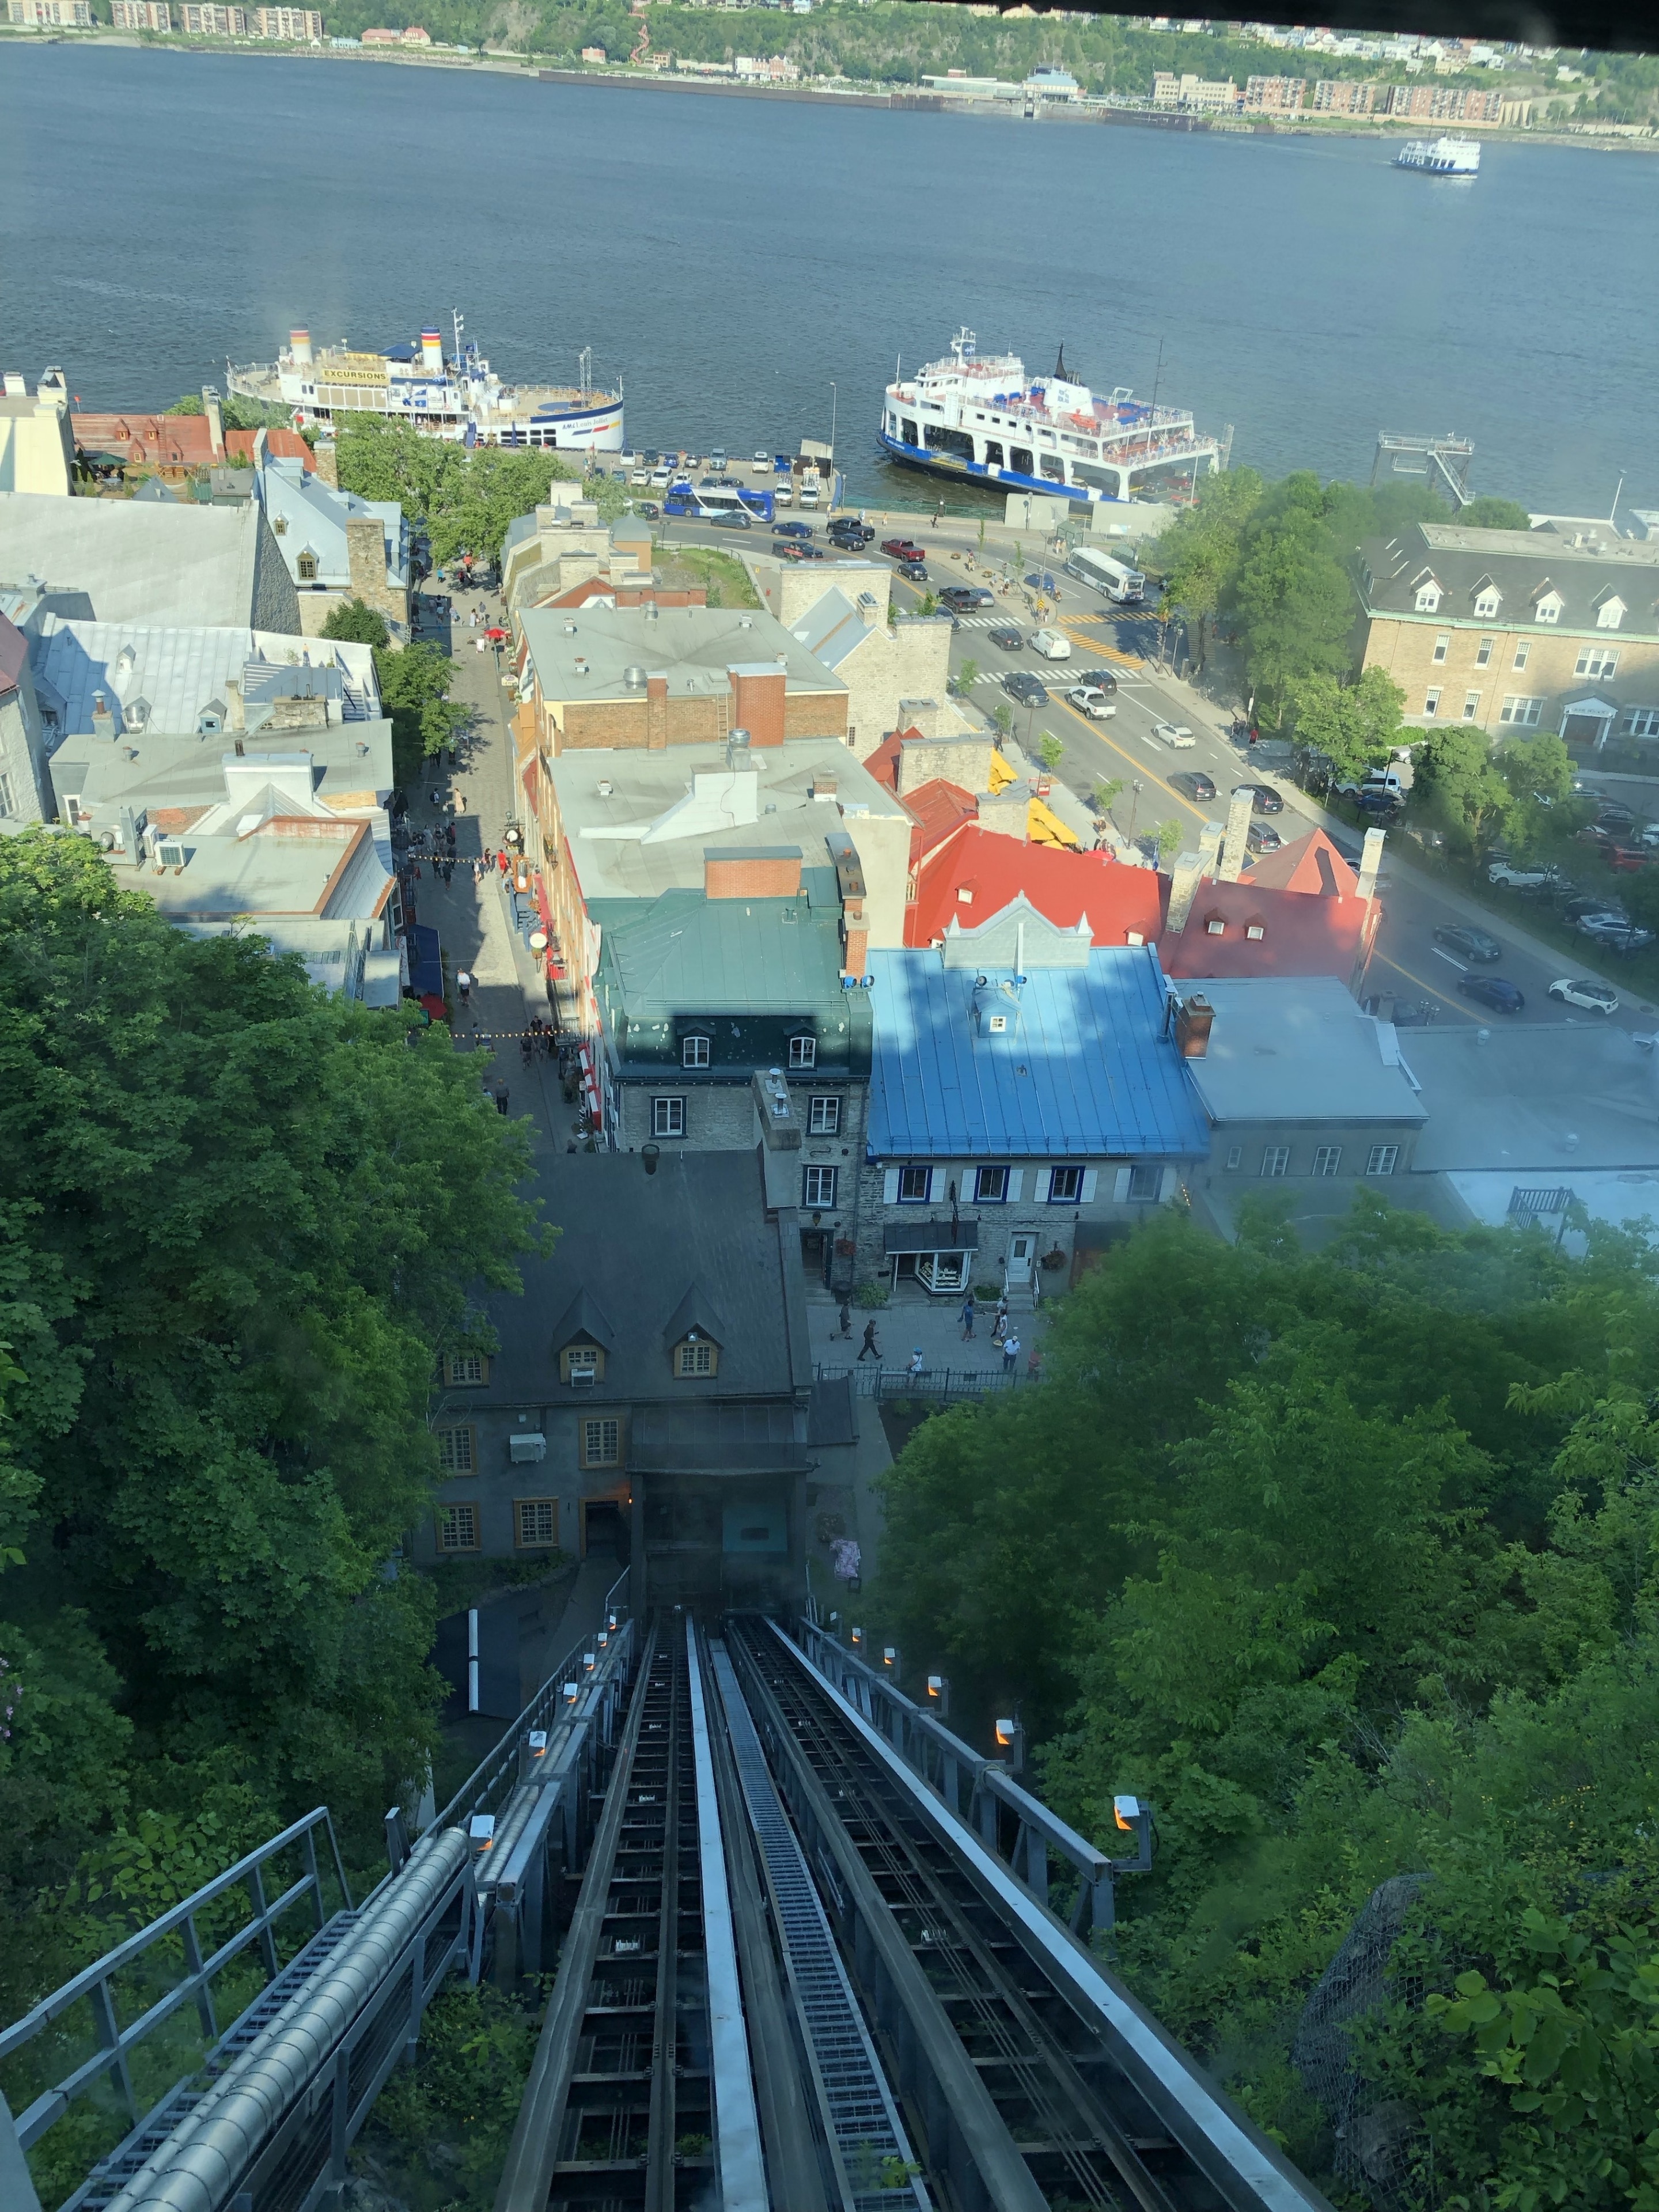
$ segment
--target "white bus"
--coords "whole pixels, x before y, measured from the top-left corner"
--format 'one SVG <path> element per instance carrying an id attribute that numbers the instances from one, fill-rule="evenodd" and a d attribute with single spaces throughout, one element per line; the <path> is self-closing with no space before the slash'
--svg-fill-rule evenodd
<path id="1" fill-rule="evenodd" d="M 1091 585 L 1113 600 L 1121 603 L 1139 600 L 1144 596 L 1146 579 L 1143 574 L 1108 556 L 1088 547 L 1078 546 L 1066 562 L 1067 573 Z"/>

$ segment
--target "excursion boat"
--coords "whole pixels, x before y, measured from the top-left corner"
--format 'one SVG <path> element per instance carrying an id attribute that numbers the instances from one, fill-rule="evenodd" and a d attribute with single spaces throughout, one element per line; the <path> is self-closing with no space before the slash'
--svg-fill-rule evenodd
<path id="1" fill-rule="evenodd" d="M 295 428 L 333 426 L 366 412 L 414 428 L 424 435 L 469 446 L 492 445 L 621 452 L 624 445 L 623 393 L 594 389 L 588 380 L 589 354 L 580 355 L 581 382 L 573 386 L 503 385 L 474 341 L 464 339 L 464 318 L 453 316 L 454 352 L 447 358 L 441 332 L 424 327 L 417 340 L 375 351 L 338 347 L 314 349 L 307 329 L 294 328 L 276 364 L 226 365 L 230 392 L 289 411 Z"/>
<path id="2" fill-rule="evenodd" d="M 1395 166 L 1440 176 L 1474 176 L 1479 173 L 1481 149 L 1479 141 L 1444 137 L 1431 141 L 1416 140 L 1406 143 L 1395 156 Z"/>
<path id="3" fill-rule="evenodd" d="M 927 364 L 910 379 L 897 378 L 887 387 L 878 442 L 892 459 L 939 475 L 1091 501 L 1156 501 L 1193 489 L 1200 470 L 1218 466 L 1218 441 L 1196 432 L 1190 411 L 1137 401 L 1126 386 L 1101 398 L 1066 373 L 1062 347 L 1053 377 L 1028 380 L 1024 362 L 1013 355 L 978 356 L 974 333 L 964 327 L 952 338 L 950 357 Z"/>

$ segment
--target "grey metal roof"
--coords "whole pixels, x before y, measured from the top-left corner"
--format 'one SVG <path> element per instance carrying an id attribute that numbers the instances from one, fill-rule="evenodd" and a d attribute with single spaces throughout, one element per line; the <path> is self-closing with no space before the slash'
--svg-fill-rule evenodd
<path id="1" fill-rule="evenodd" d="M 520 1261 L 523 1296 L 492 1295 L 489 1310 L 500 1339 L 487 1397 L 499 1405 L 660 1403 L 683 1410 L 742 1399 L 805 1397 L 811 1381 L 799 1260 L 775 1223 L 768 1224 L 757 1163 L 749 1152 L 664 1152 L 651 1175 L 637 1154 L 552 1154 L 540 1164 L 535 1193 L 560 1237 L 550 1257 Z M 708 1379 L 678 1380 L 664 1337 L 672 1317 L 699 1279 L 719 1300 L 723 1322 L 718 1374 Z M 615 1322 L 602 1384 L 574 1389 L 559 1382 L 560 1328 L 579 1291 Z"/>
<path id="2" fill-rule="evenodd" d="M 0 578 L 16 585 L 33 575 L 55 586 L 87 592 L 100 620 L 209 627 L 246 625 L 256 613 L 260 538 L 268 529 L 258 507 L 165 505 L 9 492 L 0 494 Z"/>
<path id="3" fill-rule="evenodd" d="M 766 611 L 700 608 L 619 608 L 592 601 L 578 610 L 531 609 L 520 617 L 535 678 L 544 697 L 562 702 L 641 696 L 624 679 L 629 667 L 665 676 L 670 696 L 694 697 L 727 694 L 729 667 L 784 667 L 787 692 L 840 696 L 847 687 Z"/>
<path id="4" fill-rule="evenodd" d="M 234 754 L 234 733 L 181 734 L 149 733 L 115 743 L 84 733 L 64 739 L 54 751 L 50 766 L 59 799 L 77 793 L 97 823 L 124 805 L 155 810 L 208 808 L 222 803 L 227 796 L 226 754 Z M 246 760 L 309 755 L 313 797 L 331 809 L 362 793 L 383 801 L 392 787 L 392 725 L 379 720 L 309 728 L 295 728 L 243 740 Z"/>
<path id="5" fill-rule="evenodd" d="M 849 1021 L 860 994 L 842 988 L 840 931 L 834 909 L 816 914 L 805 898 L 708 899 L 699 890 L 670 890 L 633 918 L 607 921 L 595 983 L 601 1002 L 633 1024 L 662 1021 L 679 1013 L 742 1014 L 827 1012 L 833 1018 Z"/>
<path id="6" fill-rule="evenodd" d="M 1331 977 L 1195 979 L 1183 985 L 1182 996 L 1206 998 L 1215 1012 L 1206 1056 L 1183 1063 L 1195 1091 L 1213 1122 L 1394 1122 L 1419 1126 L 1427 1112 L 1401 1060 L 1401 1045 L 1393 1025 L 1364 1015 L 1341 982 Z"/>
<path id="7" fill-rule="evenodd" d="M 379 694 L 370 647 L 236 627 L 161 627 L 145 623 L 78 621 L 47 612 L 31 633 L 31 665 L 43 702 L 55 708 L 64 734 L 92 731 L 94 697 L 101 692 L 110 711 L 141 699 L 147 703 L 146 731 L 181 734 L 197 733 L 205 712 L 216 705 L 222 720 L 229 684 L 240 683 L 255 704 L 307 678 L 334 690 L 336 719 L 362 720 L 379 714 Z"/>
<path id="8" fill-rule="evenodd" d="M 1598 612 L 1610 593 L 1618 593 L 1626 610 L 1617 629 L 1605 633 L 1610 638 L 1659 635 L 1659 542 L 1617 540 L 1577 547 L 1554 530 L 1508 531 L 1426 524 L 1415 526 L 1392 539 L 1368 539 L 1360 547 L 1366 604 L 1372 613 L 1401 615 L 1423 622 L 1461 622 L 1598 633 Z M 1433 575 L 1443 595 L 1437 610 L 1419 613 L 1416 606 L 1419 585 L 1425 572 Z M 1564 602 L 1554 623 L 1535 623 L 1536 599 L 1550 587 Z M 1474 604 L 1488 581 L 1499 592 L 1497 614 L 1477 617 Z"/>
<path id="9" fill-rule="evenodd" d="M 1006 975 L 990 978 L 983 993 L 973 970 L 946 968 L 938 950 L 871 951 L 875 1037 L 868 1140 L 872 1158 L 1197 1158 L 1207 1152 L 1207 1134 L 1165 1026 L 1167 989 L 1152 947 L 1094 950 L 1085 967 L 1032 970 L 1018 987 Z M 988 1031 L 992 1012 L 1009 1024 L 1000 1035 Z M 986 1026 L 976 1021 L 975 1002 L 982 997 Z"/>
<path id="10" fill-rule="evenodd" d="M 867 641 L 874 624 L 866 624 L 854 604 L 839 586 L 830 586 L 790 628 L 793 635 L 828 667 L 836 668 Z"/>

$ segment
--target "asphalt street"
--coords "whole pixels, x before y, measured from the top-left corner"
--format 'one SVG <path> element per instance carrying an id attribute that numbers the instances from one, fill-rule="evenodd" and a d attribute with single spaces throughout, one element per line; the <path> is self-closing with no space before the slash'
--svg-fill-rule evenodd
<path id="1" fill-rule="evenodd" d="M 1286 843 L 1316 824 L 1325 827 L 1340 849 L 1357 860 L 1362 833 L 1333 817 L 1290 780 L 1263 772 L 1225 732 L 1237 701 L 1223 704 L 1158 666 L 1159 624 L 1122 611 L 1070 575 L 1036 533 L 988 529 L 982 545 L 976 524 L 948 516 L 940 526 L 915 513 L 885 518 L 869 511 L 878 537 L 865 557 L 878 557 L 882 538 L 904 534 L 926 550 L 928 580 L 894 580 L 895 604 L 908 611 L 948 583 L 990 584 L 997 589 L 996 606 L 960 617 L 951 653 L 953 673 L 971 661 L 978 672 L 966 696 L 988 722 L 1006 695 L 1001 679 L 1015 669 L 1036 676 L 1049 693 L 1048 704 L 1030 710 L 1009 698 L 1014 734 L 1034 758 L 1046 732 L 1064 747 L 1056 775 L 1090 805 L 1097 783 L 1122 781 L 1125 787 L 1110 811 L 1120 832 L 1133 839 L 1173 820 L 1190 846 L 1203 823 L 1224 818 L 1229 793 L 1242 781 L 1270 783 L 1282 793 L 1285 811 L 1267 817 Z M 1526 901 L 1512 899 L 1513 919 L 1441 884 L 1390 847 L 1379 878 L 1384 915 L 1364 989 L 1431 1004 L 1437 1019 L 1489 1026 L 1510 1018 L 1458 994 L 1464 975 L 1498 975 L 1522 992 L 1525 1020 L 1578 1024 L 1607 1019 L 1639 1030 L 1651 1029 L 1656 1007 L 1621 982 L 1620 963 L 1587 943 L 1582 957 L 1555 951 L 1528 934 Z M 664 536 L 736 553 L 769 548 L 773 534 L 759 523 L 750 533 L 694 523 L 659 523 Z M 1109 666 L 1117 678 L 1115 715 L 1093 722 L 1065 699 L 1083 670 Z M 1618 1012 L 1605 1017 L 1550 1000 L 1552 981 L 1579 975 L 1610 981 L 1620 994 Z M 1504 947 L 1498 963 L 1473 966 L 1434 940 L 1437 928 L 1474 923 Z M 1073 644 L 1070 660 L 1049 662 L 1028 647 L 1009 652 L 992 642 L 992 629 L 1018 628 L 1024 640 L 1039 626 L 1061 629 Z M 1059 602 L 1040 618 L 1024 576 L 1053 576 Z M 1190 729 L 1194 744 L 1175 751 L 1153 734 L 1158 722 Z M 809 522 L 827 557 L 813 566 L 828 577 L 838 556 L 825 544 L 823 515 L 788 517 Z M 1218 797 L 1200 803 L 1179 782 L 1195 770 L 1211 778 Z M 1589 851 L 1578 883 L 1587 891 L 1607 888 L 1602 866 Z M 1021 555 L 1010 592 L 1000 589 L 1014 544 Z"/>

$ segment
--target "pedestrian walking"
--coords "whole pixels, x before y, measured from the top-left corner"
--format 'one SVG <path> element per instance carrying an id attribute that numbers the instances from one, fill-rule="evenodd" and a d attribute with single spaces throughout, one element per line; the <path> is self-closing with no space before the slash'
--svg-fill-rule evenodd
<path id="1" fill-rule="evenodd" d="M 877 1323 L 872 1319 L 866 1322 L 860 1350 L 855 1364 L 860 1364 L 866 1356 L 874 1358 L 879 1366 L 881 1363 L 881 1356 L 877 1340 Z"/>
<path id="2" fill-rule="evenodd" d="M 472 863 L 472 872 L 475 886 L 480 886 L 483 879 L 483 863 L 475 858 Z"/>
<path id="3" fill-rule="evenodd" d="M 1006 1336 L 1008 1326 L 1006 1313 L 1000 1307 L 994 1320 L 991 1341 L 999 1346 L 1002 1345 Z"/>
<path id="4" fill-rule="evenodd" d="M 437 788 L 433 788 L 428 794 L 428 803 L 435 809 L 441 805 L 441 795 Z"/>
<path id="5" fill-rule="evenodd" d="M 1028 1356 L 1027 1365 L 1028 1380 L 1035 1382 L 1040 1379 L 1042 1355 L 1039 1347 L 1034 1345 Z"/>
<path id="6" fill-rule="evenodd" d="M 508 860 L 506 849 L 498 848 L 497 857 L 497 865 L 500 874 L 505 878 L 508 870 Z"/>
<path id="7" fill-rule="evenodd" d="M 446 842 L 449 849 L 453 853 L 456 844 L 457 835 L 454 824 L 452 823 L 446 827 Z"/>
<path id="8" fill-rule="evenodd" d="M 963 1339 L 964 1342 L 972 1340 L 974 1336 L 975 1315 L 975 1303 L 971 1291 L 964 1302 L 960 1316 Z"/>
<path id="9" fill-rule="evenodd" d="M 495 1087 L 494 1093 L 495 1101 L 498 1113 L 504 1116 L 507 1114 L 509 1093 L 507 1085 L 503 1081 L 498 1081 Z"/>
<path id="10" fill-rule="evenodd" d="M 1003 1346 L 1003 1371 L 1006 1374 L 1011 1374 L 1014 1371 L 1020 1348 L 1020 1343 L 1017 1334 L 1007 1338 Z"/>
<path id="11" fill-rule="evenodd" d="M 467 800 L 465 792 L 457 790 L 454 795 L 454 801 L 456 811 L 460 814 L 465 814 L 467 807 Z"/>
<path id="12" fill-rule="evenodd" d="M 851 1340 L 851 1316 L 849 1303 L 844 1299 L 840 1304 L 838 1319 L 839 1322 L 838 1335 L 843 1339 Z"/>
<path id="13" fill-rule="evenodd" d="M 922 1348 L 919 1346 L 915 1348 L 907 1372 L 912 1378 L 919 1378 L 924 1371 L 924 1359 Z"/>
<path id="14" fill-rule="evenodd" d="M 469 1004 L 472 978 L 470 973 L 463 969 L 459 972 L 457 977 L 458 988 L 463 1006 Z"/>

